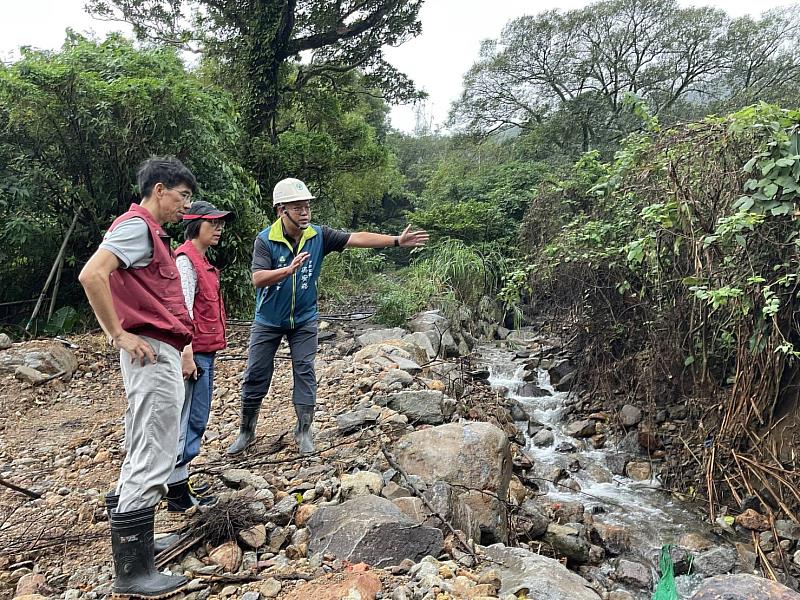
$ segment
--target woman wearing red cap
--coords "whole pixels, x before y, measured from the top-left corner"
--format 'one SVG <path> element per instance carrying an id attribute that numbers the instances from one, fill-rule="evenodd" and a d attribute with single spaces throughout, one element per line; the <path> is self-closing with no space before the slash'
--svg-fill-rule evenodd
<path id="1" fill-rule="evenodd" d="M 168 482 L 168 511 L 183 512 L 198 504 L 206 505 L 214 502 L 214 497 L 200 497 L 201 490 L 194 489 L 189 485 L 188 463 L 198 455 L 210 413 L 213 385 L 215 352 L 226 347 L 226 314 L 220 290 L 219 270 L 208 261 L 206 253 L 209 248 L 218 244 L 226 222 L 233 221 L 233 213 L 219 210 L 209 202 L 196 201 L 182 218 L 186 226 L 185 241 L 176 251 L 176 260 L 186 304 L 194 325 L 194 335 L 191 345 L 185 348 L 182 357 L 184 376 L 186 380 L 186 396 L 181 416 L 181 425 L 176 467 Z"/>

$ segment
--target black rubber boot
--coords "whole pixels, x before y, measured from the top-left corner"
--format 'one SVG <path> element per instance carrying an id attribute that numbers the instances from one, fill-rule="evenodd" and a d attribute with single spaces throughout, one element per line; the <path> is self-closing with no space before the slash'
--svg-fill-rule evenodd
<path id="1" fill-rule="evenodd" d="M 178 534 L 170 534 L 159 538 L 154 539 L 154 554 L 157 555 L 171 546 L 181 539 Z M 119 501 L 119 496 L 114 491 L 110 491 L 105 496 L 105 503 L 109 520 L 111 520 L 111 512 L 117 508 Z"/>
<path id="2" fill-rule="evenodd" d="M 255 430 L 261 403 L 247 403 L 242 399 L 241 410 L 241 419 L 239 435 L 235 441 L 227 450 L 227 455 L 235 455 L 244 451 L 255 439 Z"/>
<path id="3" fill-rule="evenodd" d="M 217 499 L 213 496 L 200 497 L 194 494 L 189 484 L 189 479 L 184 480 L 168 485 L 168 491 L 166 497 L 169 512 L 185 512 L 195 506 L 210 506 L 216 503 Z"/>
<path id="4" fill-rule="evenodd" d="M 315 450 L 313 442 L 313 436 L 312 427 L 314 412 L 314 405 L 298 405 L 294 405 L 297 418 L 297 423 L 295 427 L 294 433 L 300 454 L 305 455 L 313 454 Z"/>
<path id="5" fill-rule="evenodd" d="M 113 591 L 114 597 L 155 599 L 169 596 L 180 591 L 188 582 L 184 576 L 164 575 L 155 568 L 154 553 L 154 528 L 155 506 L 143 509 L 123 513 L 111 511 L 112 549 L 116 576 Z"/>

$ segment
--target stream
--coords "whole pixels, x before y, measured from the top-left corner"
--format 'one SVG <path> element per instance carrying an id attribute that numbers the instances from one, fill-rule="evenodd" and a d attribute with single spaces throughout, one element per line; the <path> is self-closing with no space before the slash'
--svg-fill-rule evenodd
<path id="1" fill-rule="evenodd" d="M 565 468 L 570 474 L 570 478 L 580 485 L 579 492 L 543 480 L 539 485 L 541 495 L 550 502 L 581 502 L 596 522 L 621 526 L 629 533 L 631 553 L 626 558 L 637 559 L 654 567 L 662 544 L 677 543 L 680 536 L 687 533 L 696 533 L 715 539 L 702 515 L 683 505 L 661 490 L 658 480 L 636 481 L 624 476 L 614 475 L 607 466 L 607 457 L 617 451 L 610 438 L 602 449 L 596 449 L 588 441 L 567 436 L 563 431 L 566 424 L 564 417 L 569 405 L 570 393 L 557 391 L 552 387 L 548 371 L 537 368 L 538 387 L 551 395 L 538 397 L 526 396 L 525 367 L 515 356 L 514 352 L 504 348 L 484 346 L 480 349 L 478 363 L 490 373 L 489 382 L 492 387 L 508 389 L 507 397 L 518 401 L 528 415 L 552 431 L 555 442 L 545 447 L 534 446 L 523 422 L 517 422 L 526 439 L 526 452 L 533 461 L 537 476 L 547 479 L 554 467 Z M 689 598 L 703 578 L 695 575 L 676 576 L 676 582 L 680 598 Z M 565 442 L 577 448 L 572 452 L 560 452 L 555 449 Z M 649 594 L 643 595 L 640 589 L 638 598 L 650 598 Z M 659 579 L 653 568 L 653 582 Z M 576 459 L 581 467 L 576 471 Z"/>

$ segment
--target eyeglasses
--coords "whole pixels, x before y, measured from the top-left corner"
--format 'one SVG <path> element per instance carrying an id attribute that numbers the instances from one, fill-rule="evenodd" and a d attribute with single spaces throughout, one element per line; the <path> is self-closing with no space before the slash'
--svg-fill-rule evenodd
<path id="1" fill-rule="evenodd" d="M 288 207 L 285 207 L 287 211 L 289 211 L 295 214 L 301 214 L 305 213 L 310 214 L 311 207 L 308 203 L 304 205 Z"/>
<path id="2" fill-rule="evenodd" d="M 225 225 L 225 223 L 223 220 L 219 219 L 220 220 L 213 220 L 209 221 L 210 224 L 213 228 L 218 229 L 224 229 Z"/>
<path id="3" fill-rule="evenodd" d="M 185 202 L 190 202 L 192 197 L 192 193 L 191 191 L 181 190 L 177 190 L 174 188 L 167 188 L 169 189 L 177 192 Z"/>

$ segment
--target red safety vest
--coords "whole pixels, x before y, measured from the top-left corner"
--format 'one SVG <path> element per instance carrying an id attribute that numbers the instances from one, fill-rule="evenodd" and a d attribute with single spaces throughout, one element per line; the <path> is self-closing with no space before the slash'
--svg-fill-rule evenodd
<path id="1" fill-rule="evenodd" d="M 136 204 L 132 204 L 127 212 L 117 218 L 108 230 L 113 231 L 119 224 L 133 217 L 143 218 L 148 227 L 150 236 L 153 242 L 153 256 L 151 262 L 144 268 L 118 269 L 112 272 L 109 279 L 114 306 L 123 329 L 137 335 L 148 336 L 171 345 L 180 351 L 192 341 L 192 322 L 185 304 L 174 255 L 169 244 L 171 240 L 149 211 Z"/>
<path id="2" fill-rule="evenodd" d="M 226 348 L 226 313 L 220 289 L 219 270 L 210 263 L 205 256 L 201 255 L 191 241 L 189 239 L 176 249 L 176 255 L 186 255 L 190 260 L 197 276 L 197 285 L 193 308 L 194 337 L 192 343 L 193 352 L 212 352 Z"/>

